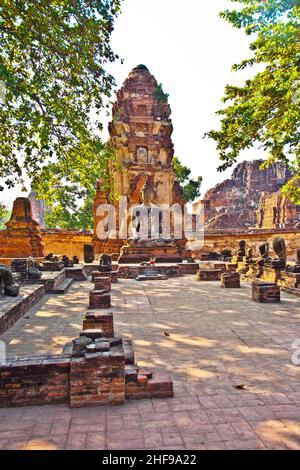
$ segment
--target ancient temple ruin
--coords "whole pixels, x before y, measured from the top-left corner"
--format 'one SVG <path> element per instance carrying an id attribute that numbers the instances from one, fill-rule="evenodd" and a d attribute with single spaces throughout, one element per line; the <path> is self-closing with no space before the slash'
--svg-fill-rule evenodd
<path id="1" fill-rule="evenodd" d="M 272 193 L 264 192 L 261 195 L 257 216 L 257 222 L 258 220 L 257 228 L 266 229 L 288 228 L 299 227 L 300 221 L 300 207 L 296 205 L 285 195 L 280 191 Z"/>
<path id="2" fill-rule="evenodd" d="M 19 197 L 14 202 L 10 221 L 6 225 L 6 229 L 1 232 L 0 237 L 0 258 L 26 258 L 30 256 L 37 258 L 44 256 L 44 252 L 41 234 L 38 223 L 33 219 L 31 205 L 29 198 Z"/>
<path id="3" fill-rule="evenodd" d="M 210 231 L 225 230 L 229 228 L 243 230 L 256 227 L 275 228 L 280 226 L 280 224 L 273 223 L 273 214 L 271 224 L 269 220 L 269 214 L 266 215 L 267 222 L 261 219 L 265 217 L 260 211 L 268 211 L 268 202 L 263 208 L 264 202 L 260 200 L 263 191 L 267 199 L 279 194 L 279 191 L 282 187 L 292 176 L 290 171 L 283 163 L 275 163 L 267 168 L 261 169 L 264 160 L 259 159 L 257 160 L 240 162 L 234 170 L 231 177 L 218 184 L 206 192 L 203 199 L 194 205 L 203 204 L 204 208 L 205 226 L 205 230 Z M 290 221 L 287 225 L 291 226 L 297 222 L 296 211 L 292 211 L 288 207 L 286 219 Z M 286 206 L 289 201 L 285 201 Z M 278 205 L 277 201 L 274 206 Z M 282 226 L 286 226 L 283 222 Z M 278 217 L 278 212 L 275 218 Z"/>
<path id="4" fill-rule="evenodd" d="M 144 206 L 145 210 L 158 208 L 164 205 L 170 207 L 176 204 L 183 210 L 184 202 L 182 190 L 176 179 L 172 166 L 172 160 L 174 152 L 171 136 L 173 129 L 170 117 L 171 111 L 167 100 L 156 80 L 144 65 L 139 65 L 132 70 L 117 95 L 117 101 L 113 104 L 112 120 L 109 126 L 110 142 L 116 153 L 116 158 L 118 165 L 114 164 L 111 168 L 111 191 L 107 193 L 101 181 L 99 181 L 94 205 L 95 227 L 93 242 L 96 254 L 105 253 L 121 253 L 121 261 L 126 262 L 144 261 L 143 253 L 149 258 L 153 255 L 162 259 L 177 262 L 189 254 L 185 249 L 186 241 L 184 237 L 175 241 L 172 238 L 174 227 L 174 218 L 170 220 L 170 234 L 165 238 L 158 227 L 156 241 L 147 242 L 143 240 L 142 246 L 132 241 L 137 234 L 132 232 L 135 216 L 130 206 Z M 115 233 L 109 233 L 106 239 L 99 238 L 99 224 L 103 218 L 103 212 L 99 211 L 99 205 L 114 203 L 117 229 Z M 125 209 L 120 208 L 120 200 L 127 205 Z M 117 200 L 113 200 L 112 194 L 117 195 Z M 151 229 L 151 216 L 149 220 Z"/>
<path id="5" fill-rule="evenodd" d="M 32 213 L 33 219 L 39 224 L 40 228 L 44 228 L 45 226 L 45 211 L 46 207 L 45 202 L 43 199 L 39 199 L 38 194 L 37 192 L 33 191 L 31 191 L 28 196 L 28 200 L 29 199 L 31 203 Z"/>

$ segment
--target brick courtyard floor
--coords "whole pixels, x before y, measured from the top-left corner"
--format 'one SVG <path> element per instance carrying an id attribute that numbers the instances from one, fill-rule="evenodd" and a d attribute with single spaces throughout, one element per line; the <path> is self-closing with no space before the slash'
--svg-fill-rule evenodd
<path id="1" fill-rule="evenodd" d="M 294 366 L 291 361 L 293 341 L 300 338 L 300 299 L 284 294 L 282 304 L 269 305 L 252 302 L 250 288 L 244 284 L 240 290 L 221 289 L 219 283 L 196 282 L 192 275 L 158 282 L 141 282 L 122 280 L 114 286 L 112 295 L 116 334 L 133 339 L 138 365 L 170 373 L 174 380 L 175 397 L 171 399 L 133 401 L 121 406 L 73 409 L 63 406 L 26 407 L 0 410 L 0 449 L 246 449 L 300 449 L 300 366 Z M 25 317 L 19 320 L 1 339 L 7 341 L 8 356 L 60 352 L 64 343 L 73 338 L 81 328 L 82 314 L 86 308 L 90 283 L 75 283 L 66 295 L 46 297 Z M 235 389 L 238 384 L 244 384 L 244 390 Z"/>

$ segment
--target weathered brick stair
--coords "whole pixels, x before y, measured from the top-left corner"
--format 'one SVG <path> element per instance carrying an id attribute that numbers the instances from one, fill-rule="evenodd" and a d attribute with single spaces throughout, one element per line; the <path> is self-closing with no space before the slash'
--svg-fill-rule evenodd
<path id="1" fill-rule="evenodd" d="M 65 278 L 58 286 L 51 291 L 51 294 L 65 294 L 73 282 L 73 279 L 71 278 Z"/>

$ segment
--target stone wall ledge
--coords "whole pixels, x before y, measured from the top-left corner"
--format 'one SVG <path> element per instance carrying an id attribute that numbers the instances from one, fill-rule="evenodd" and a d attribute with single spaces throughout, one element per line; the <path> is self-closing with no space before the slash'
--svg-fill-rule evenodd
<path id="1" fill-rule="evenodd" d="M 93 235 L 93 231 L 87 230 L 82 230 L 64 229 L 52 229 L 48 228 L 50 229 L 41 229 L 41 233 L 48 234 L 56 234 L 60 235 L 61 234 L 79 235 L 89 235 L 87 236 Z"/>
<path id="2" fill-rule="evenodd" d="M 222 229 L 214 231 L 208 230 L 204 230 L 204 236 L 239 236 L 252 235 L 273 234 L 296 233 L 300 233 L 300 229 L 292 228 L 287 228 L 265 229 L 261 229 L 249 228 L 248 230 L 232 229 L 230 230 L 226 229 L 222 230 Z"/>
<path id="3" fill-rule="evenodd" d="M 20 291 L 20 295 L 14 298 L 5 296 L 0 296 L 0 334 L 1 334 L 8 330 L 17 320 L 28 312 L 45 294 L 45 287 L 42 285 L 33 284 L 35 285 L 22 285 Z"/>

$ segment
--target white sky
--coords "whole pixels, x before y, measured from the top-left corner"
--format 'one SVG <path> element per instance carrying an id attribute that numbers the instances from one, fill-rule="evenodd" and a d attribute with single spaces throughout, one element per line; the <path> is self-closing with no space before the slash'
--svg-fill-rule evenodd
<path id="1" fill-rule="evenodd" d="M 131 0 L 124 0 L 122 13 L 116 22 L 112 40 L 112 49 L 124 59 L 124 65 L 112 64 L 111 70 L 120 87 L 131 69 L 140 63 L 144 63 L 169 95 L 174 129 L 173 140 L 175 147 L 175 154 L 181 161 L 192 169 L 193 176 L 203 175 L 202 194 L 217 183 L 230 176 L 232 169 L 222 173 L 216 171 L 219 163 L 214 141 L 202 138 L 205 132 L 218 126 L 219 121 L 215 113 L 221 106 L 220 101 L 226 84 L 243 84 L 245 80 L 251 76 L 251 71 L 231 72 L 232 65 L 250 56 L 249 44 L 250 40 L 242 30 L 236 29 L 218 16 L 220 11 L 238 6 L 228 0 Z M 243 154 L 240 160 L 263 158 L 262 152 L 254 149 Z"/>
<path id="2" fill-rule="evenodd" d="M 222 173 L 217 173 L 218 159 L 214 142 L 202 137 L 205 132 L 218 126 L 218 119 L 214 112 L 220 108 L 220 101 L 226 84 L 242 84 L 252 71 L 231 72 L 231 65 L 250 56 L 249 39 L 242 30 L 237 30 L 218 16 L 219 12 L 227 8 L 232 8 L 236 5 L 228 0 L 130 0 L 124 0 L 121 14 L 116 21 L 112 41 L 113 50 L 124 59 L 124 64 L 117 63 L 109 65 L 109 71 L 115 76 L 119 88 L 131 69 L 138 64 L 143 63 L 163 86 L 165 92 L 169 93 L 169 100 L 172 110 L 172 117 L 174 129 L 173 138 L 175 146 L 175 154 L 181 161 L 192 169 L 193 176 L 203 175 L 202 193 L 230 175 L 232 168 Z M 240 160 L 244 159 L 262 158 L 262 151 L 254 150 L 243 154 Z M 10 203 L 16 196 L 16 190 L 0 195 L 0 200 Z M 107 125 L 110 117 L 105 117 L 103 122 L 105 130 L 103 134 L 107 138 Z"/>

